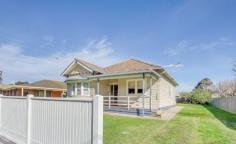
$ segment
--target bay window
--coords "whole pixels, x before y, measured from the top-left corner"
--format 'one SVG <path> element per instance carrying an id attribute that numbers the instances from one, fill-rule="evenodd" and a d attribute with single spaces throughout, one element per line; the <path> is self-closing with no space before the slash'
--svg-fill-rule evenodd
<path id="1" fill-rule="evenodd" d="M 90 94 L 89 83 L 87 82 L 77 82 L 73 83 L 68 83 L 68 92 L 69 96 L 89 96 Z"/>
<path id="2" fill-rule="evenodd" d="M 77 84 L 77 94 L 78 96 L 82 95 L 81 90 L 81 86 L 82 86 L 80 82 L 78 83 Z"/>
<path id="3" fill-rule="evenodd" d="M 89 84 L 87 82 L 83 82 L 83 95 L 88 96 L 89 94 Z"/>

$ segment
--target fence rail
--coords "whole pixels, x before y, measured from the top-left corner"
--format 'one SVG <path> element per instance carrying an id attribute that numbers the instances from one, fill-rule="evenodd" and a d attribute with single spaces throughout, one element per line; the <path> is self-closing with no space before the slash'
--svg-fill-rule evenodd
<path id="1" fill-rule="evenodd" d="M 26 97 L 0 96 L 0 104 L 1 110 L 0 117 L 0 131 L 2 135 L 17 143 L 28 144 L 85 144 L 102 144 L 103 117 L 103 99 L 100 95 L 93 98 L 76 98 L 78 99 L 62 98 L 58 99 L 52 98 L 39 98 L 30 96 Z"/>
<path id="2" fill-rule="evenodd" d="M 211 103 L 215 106 L 220 108 L 226 111 L 231 112 L 236 114 L 236 96 L 227 96 L 229 97 L 225 97 L 213 98 Z"/>

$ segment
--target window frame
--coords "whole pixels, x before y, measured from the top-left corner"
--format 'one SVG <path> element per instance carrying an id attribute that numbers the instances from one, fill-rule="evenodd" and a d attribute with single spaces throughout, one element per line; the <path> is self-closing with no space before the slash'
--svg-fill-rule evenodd
<path id="1" fill-rule="evenodd" d="M 82 83 L 81 86 L 82 92 L 81 90 L 82 94 L 80 95 L 84 96 L 82 95 L 86 96 L 89 96 L 90 94 L 90 87 L 89 82 L 80 82 Z M 86 89 L 84 85 L 84 84 L 87 83 L 87 87 Z M 87 90 L 87 94 L 85 94 L 85 89 Z"/>
<path id="2" fill-rule="evenodd" d="M 126 80 L 126 94 L 129 95 L 143 95 L 144 94 L 145 84 L 145 80 L 143 79 L 128 79 L 130 80 Z M 134 82 L 135 83 L 135 87 L 134 90 L 135 88 L 135 93 L 131 93 L 133 94 L 129 93 L 129 84 L 128 86 L 129 82 Z M 142 83 L 142 93 L 138 93 L 138 81 L 141 81 Z"/>

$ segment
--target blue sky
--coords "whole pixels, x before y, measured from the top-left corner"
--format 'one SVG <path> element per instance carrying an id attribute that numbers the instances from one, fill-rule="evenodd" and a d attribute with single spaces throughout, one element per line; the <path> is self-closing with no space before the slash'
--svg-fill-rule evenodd
<path id="1" fill-rule="evenodd" d="M 0 69 L 4 71 L 4 83 L 10 83 L 19 80 L 35 81 L 41 79 L 63 79 L 59 75 L 64 68 L 76 57 L 84 59 L 99 65 L 104 66 L 117 62 L 124 59 L 135 58 L 165 66 L 170 65 L 167 69 L 180 84 L 179 90 L 191 90 L 196 83 L 201 79 L 205 77 L 209 77 L 215 82 L 222 80 L 234 78 L 232 71 L 232 63 L 236 55 L 236 8 L 236 1 L 232 0 L 152 0 L 146 1 L 128 0 L 110 1 L 112 0 L 100 1 L 48 1 L 44 0 L 38 1 L 34 1 L 0 0 Z M 174 65 L 180 63 L 182 65 Z"/>

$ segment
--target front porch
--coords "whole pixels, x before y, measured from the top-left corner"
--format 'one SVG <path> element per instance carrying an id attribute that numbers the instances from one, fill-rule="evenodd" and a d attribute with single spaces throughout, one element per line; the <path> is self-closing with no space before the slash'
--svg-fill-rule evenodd
<path id="1" fill-rule="evenodd" d="M 135 74 L 122 76 L 116 76 L 104 77 L 84 79 L 80 79 L 67 81 L 68 85 L 68 97 L 85 96 L 91 96 L 100 95 L 104 97 L 104 111 L 112 112 L 117 113 L 117 112 L 122 113 L 138 115 L 150 115 L 154 111 L 158 109 L 158 78 L 150 74 L 146 73 L 139 74 Z"/>

